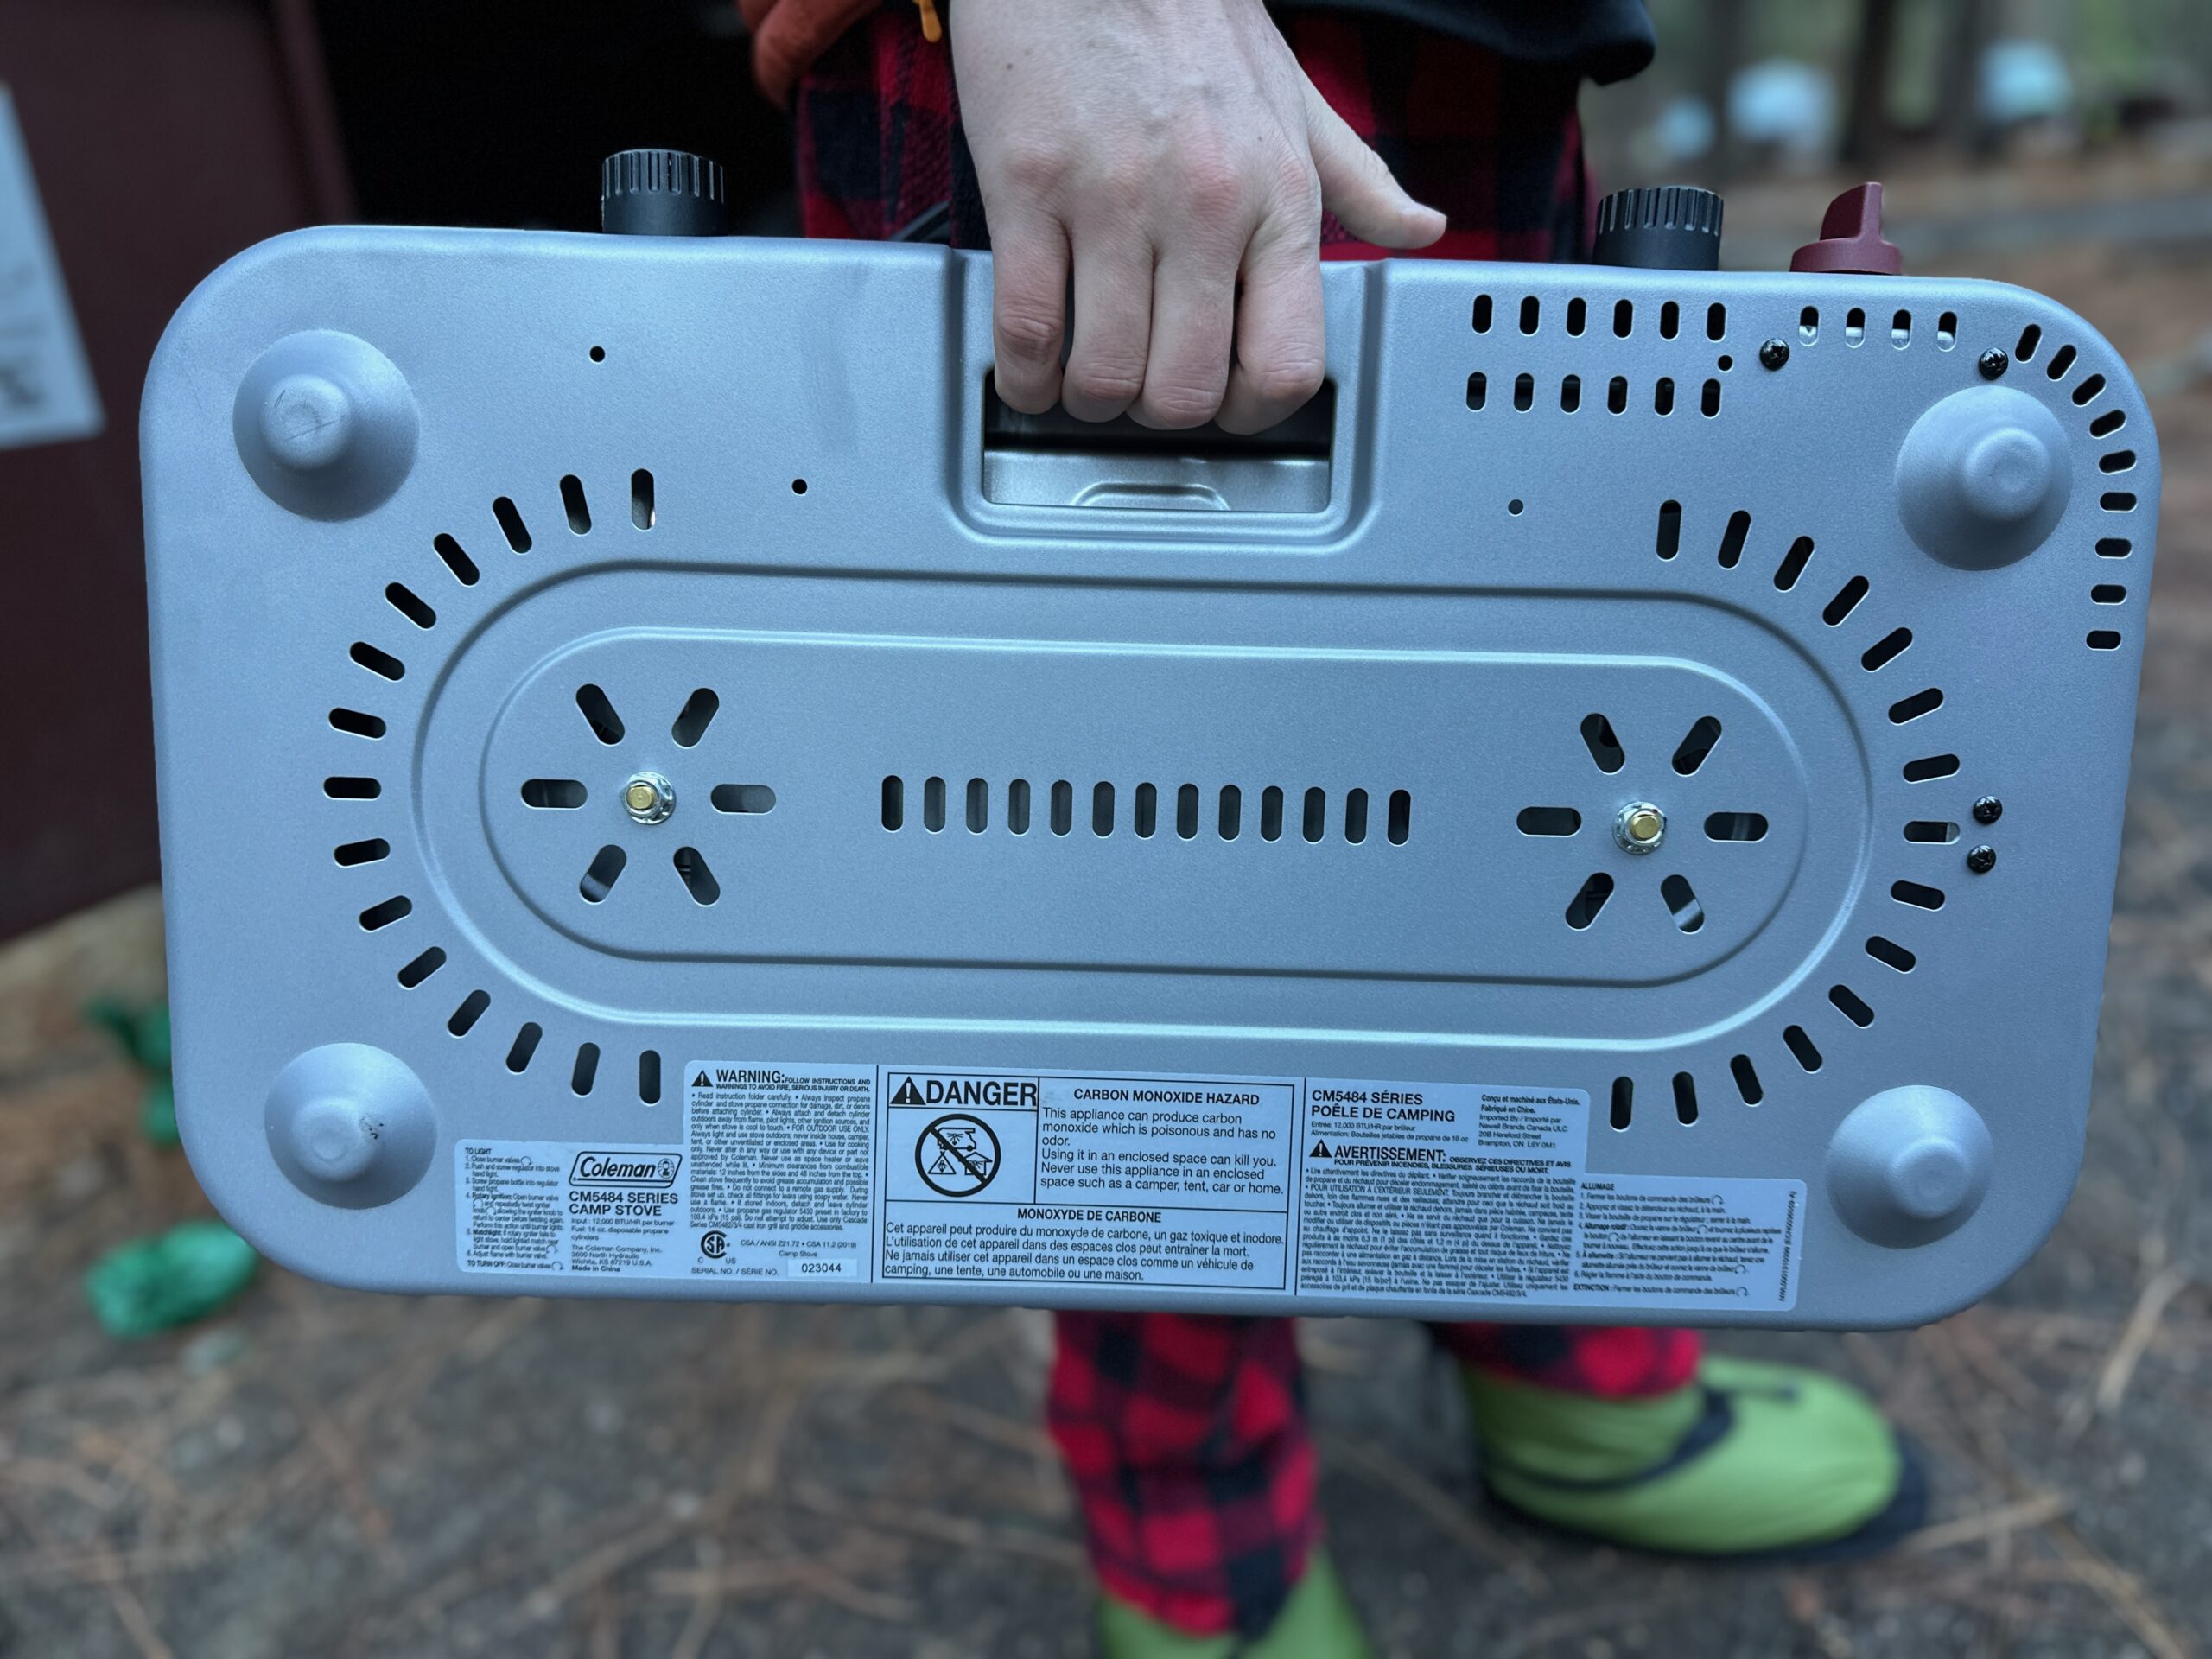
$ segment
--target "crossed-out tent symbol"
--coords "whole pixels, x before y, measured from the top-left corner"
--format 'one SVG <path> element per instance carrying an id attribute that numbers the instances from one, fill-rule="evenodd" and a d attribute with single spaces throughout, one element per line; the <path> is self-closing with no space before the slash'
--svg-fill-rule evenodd
<path id="1" fill-rule="evenodd" d="M 998 1170 L 1001 1150 L 995 1134 L 983 1119 L 957 1112 L 939 1117 L 925 1126 L 918 1140 L 915 1155 L 917 1170 L 925 1184 L 942 1195 L 956 1198 L 972 1196 L 988 1185 Z"/>

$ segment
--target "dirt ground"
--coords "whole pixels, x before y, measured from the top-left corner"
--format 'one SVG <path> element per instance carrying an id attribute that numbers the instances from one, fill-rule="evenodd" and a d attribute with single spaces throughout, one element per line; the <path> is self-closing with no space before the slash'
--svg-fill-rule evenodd
<path id="1" fill-rule="evenodd" d="M 135 1081 L 74 1019 L 87 990 L 158 988 L 158 915 L 138 894 L 0 952 L 0 1656 L 273 1659 L 297 1656 L 1039 1656 L 1086 1653 L 1089 1586 L 1066 1492 L 1037 1420 L 1050 1332 L 1039 1313 L 401 1300 L 332 1290 L 270 1269 L 233 1311 L 191 1331 L 135 1344 L 104 1337 L 80 1300 L 79 1274 L 105 1246 L 204 1207 L 181 1160 L 137 1139 Z M 1868 1385 L 1931 1457 L 1935 1518 L 1893 1557 L 1859 1567 L 1793 1571 L 1669 1564 L 1527 1534 L 1479 1505 L 1455 1395 L 1407 1325 L 1331 1320 L 1304 1326 L 1337 1555 L 1383 1653 L 1607 1659 L 1621 1656 L 2180 1656 L 2198 1653 L 2212 1607 L 2212 1210 L 2202 1205 L 2212 1144 L 2212 384 L 2186 365 L 2212 330 L 2212 248 L 2164 245 L 2154 255 L 2088 248 L 1987 257 L 1979 270 L 2039 285 L 2090 316 L 2158 385 L 2166 478 L 2159 569 L 2086 1171 L 2056 1238 L 1986 1306 L 1915 1333 L 1738 1339 L 1729 1346 L 1831 1365 Z"/>

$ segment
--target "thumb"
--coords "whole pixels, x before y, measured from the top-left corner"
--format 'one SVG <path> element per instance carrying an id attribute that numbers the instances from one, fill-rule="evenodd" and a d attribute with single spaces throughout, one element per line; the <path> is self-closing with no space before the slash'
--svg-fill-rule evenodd
<path id="1" fill-rule="evenodd" d="M 1321 187 L 1322 202 L 1355 238 L 1380 246 L 1408 249 L 1427 246 L 1440 238 L 1447 226 L 1444 213 L 1416 202 L 1401 186 L 1380 156 L 1358 137 L 1306 79 L 1304 86 L 1310 154 Z"/>

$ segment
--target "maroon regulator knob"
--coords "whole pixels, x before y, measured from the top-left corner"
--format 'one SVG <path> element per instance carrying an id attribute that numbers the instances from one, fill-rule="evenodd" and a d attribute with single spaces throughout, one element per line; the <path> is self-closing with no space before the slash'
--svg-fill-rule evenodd
<path id="1" fill-rule="evenodd" d="M 1842 193 L 1829 204 L 1822 219 L 1821 238 L 1797 248 L 1789 267 L 1792 271 L 1901 275 L 1902 259 L 1898 248 L 1881 236 L 1882 184 L 1870 181 Z"/>

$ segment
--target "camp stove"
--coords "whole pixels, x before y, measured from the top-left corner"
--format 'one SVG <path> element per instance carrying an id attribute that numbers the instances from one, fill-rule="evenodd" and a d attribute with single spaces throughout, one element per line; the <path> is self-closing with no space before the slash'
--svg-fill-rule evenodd
<path id="1" fill-rule="evenodd" d="M 1300 416 L 1253 438 L 1014 415 L 992 394 L 990 261 L 935 247 L 364 227 L 309 230 L 252 248 L 210 276 L 169 326 L 144 396 L 143 449 L 179 1120 L 194 1167 L 220 1211 L 268 1255 L 316 1278 L 386 1289 L 1867 1327 L 1926 1320 L 1981 1296 L 2037 1249 L 2066 1202 L 2081 1156 L 2159 492 L 2152 421 L 2123 362 L 2082 318 L 2016 287 L 1891 275 L 1862 193 L 1788 273 L 1709 270 L 1718 202 L 1680 191 L 1610 202 L 1611 265 L 1351 263 L 1325 268 L 1329 385 Z M 631 191 L 703 188 L 665 158 Z"/>

